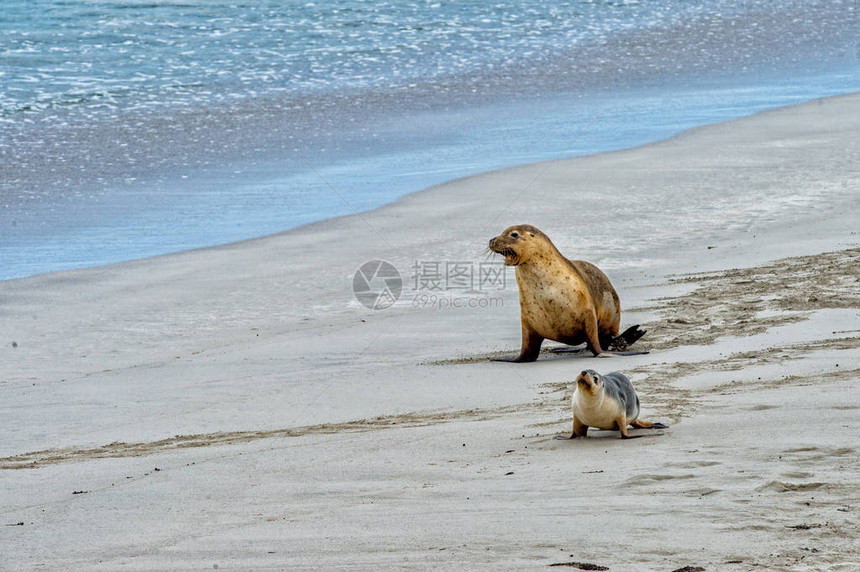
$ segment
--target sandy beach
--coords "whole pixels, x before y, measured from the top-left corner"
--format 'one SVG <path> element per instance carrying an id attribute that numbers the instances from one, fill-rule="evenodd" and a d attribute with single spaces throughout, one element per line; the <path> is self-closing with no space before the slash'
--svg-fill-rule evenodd
<path id="1" fill-rule="evenodd" d="M 440 569 L 727 570 L 849 571 L 858 567 L 860 523 L 860 399 L 860 95 L 820 100 L 690 131 L 669 140 L 631 150 L 522 166 L 459 180 L 404 197 L 389 206 L 256 240 L 125 263 L 0 282 L 0 570 L 195 570 Z M 593 261 L 610 276 L 623 302 L 622 326 L 643 324 L 648 355 L 604 358 L 548 353 L 532 364 L 491 363 L 489 357 L 517 355 L 520 339 L 518 296 L 512 268 L 491 284 L 428 290 L 428 268 L 457 264 L 476 281 L 489 262 L 487 240 L 517 222 L 533 224 L 547 233 L 565 256 Z M 641 397 L 644 417 L 671 427 L 627 442 L 615 432 L 595 431 L 586 440 L 560 441 L 553 436 L 570 430 L 571 381 L 583 368 L 627 373 Z M 403 290 L 394 307 L 369 311 L 352 294 L 356 269 L 372 259 L 389 261 L 402 274 Z"/>

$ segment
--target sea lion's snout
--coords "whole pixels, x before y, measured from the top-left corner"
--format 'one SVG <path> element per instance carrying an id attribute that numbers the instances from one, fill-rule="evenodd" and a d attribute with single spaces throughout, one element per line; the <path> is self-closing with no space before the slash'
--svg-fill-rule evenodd
<path id="1" fill-rule="evenodd" d="M 510 266 L 515 266 L 518 262 L 518 255 L 511 247 L 510 249 L 509 240 L 504 235 L 500 235 L 489 240 L 489 249 L 492 251 L 505 257 L 505 265 Z"/>
<path id="2" fill-rule="evenodd" d="M 578 376 L 576 381 L 578 385 L 582 386 L 583 389 L 593 393 L 600 385 L 599 376 L 594 370 L 583 370 Z"/>

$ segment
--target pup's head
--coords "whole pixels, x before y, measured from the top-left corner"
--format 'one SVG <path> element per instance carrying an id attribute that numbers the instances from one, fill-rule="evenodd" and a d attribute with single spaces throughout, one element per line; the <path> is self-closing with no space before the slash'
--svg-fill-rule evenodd
<path id="1" fill-rule="evenodd" d="M 578 376 L 576 380 L 577 385 L 577 389 L 592 394 L 599 390 L 602 386 L 603 382 L 599 374 L 593 370 L 583 370 Z"/>

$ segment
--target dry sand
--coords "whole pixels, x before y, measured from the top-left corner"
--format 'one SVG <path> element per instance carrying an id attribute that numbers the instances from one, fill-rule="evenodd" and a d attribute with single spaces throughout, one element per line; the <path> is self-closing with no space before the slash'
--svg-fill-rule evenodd
<path id="1" fill-rule="evenodd" d="M 369 213 L 324 222 L 270 238 L 141 261 L 0 283 L 0 570 L 532 569 L 687 570 L 856 570 L 860 559 L 860 389 L 860 139 L 860 96 L 825 100 L 700 129 L 656 145 L 606 155 L 513 168 L 442 185 Z M 530 222 L 546 231 L 568 256 L 592 260 L 609 272 L 622 298 L 625 324 L 645 323 L 647 356 L 600 358 L 546 354 L 534 364 L 492 363 L 487 356 L 517 353 L 519 340 L 517 296 L 512 272 L 501 291 L 450 291 L 443 299 L 469 308 L 414 307 L 427 292 L 413 291 L 409 272 L 414 261 L 482 262 L 486 240 L 511 223 Z M 594 432 L 587 440 L 559 441 L 552 436 L 570 430 L 570 380 L 585 367 L 627 372 L 640 393 L 644 416 L 672 427 L 625 442 L 614 432 Z M 352 275 L 362 261 L 388 259 L 404 272 L 405 290 L 397 306 L 373 313 L 354 301 Z"/>

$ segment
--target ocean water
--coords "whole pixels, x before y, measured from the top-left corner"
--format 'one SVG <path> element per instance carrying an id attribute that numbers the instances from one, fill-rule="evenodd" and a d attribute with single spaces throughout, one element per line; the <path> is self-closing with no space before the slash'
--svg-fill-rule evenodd
<path id="1" fill-rule="evenodd" d="M 0 279 L 109 263 L 262 236 L 318 220 L 369 209 L 437 183 L 498 167 L 624 148 L 665 138 L 685 129 L 819 97 L 858 91 L 858 9 L 856 0 L 778 0 L 766 3 L 731 0 L 580 0 L 565 2 L 326 1 L 118 0 L 5 0 L 0 11 Z"/>

